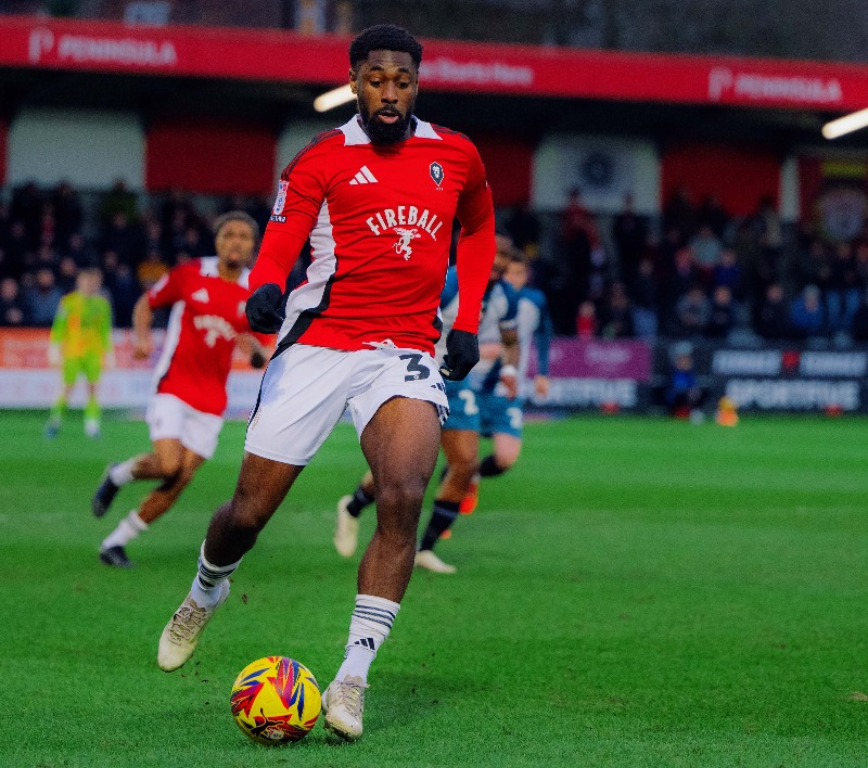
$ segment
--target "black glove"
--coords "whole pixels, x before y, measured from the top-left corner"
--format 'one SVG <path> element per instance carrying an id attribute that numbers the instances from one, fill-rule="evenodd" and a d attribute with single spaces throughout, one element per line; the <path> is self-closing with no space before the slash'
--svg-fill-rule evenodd
<path id="1" fill-rule="evenodd" d="M 266 362 L 266 357 L 262 352 L 258 351 L 254 351 L 250 357 L 250 365 L 255 369 L 260 369 L 264 367 Z"/>
<path id="2" fill-rule="evenodd" d="M 449 331 L 446 341 L 446 353 L 443 364 L 440 368 L 441 375 L 446 379 L 454 381 L 459 381 L 464 379 L 479 360 L 478 335 L 468 332 L 454 329 Z"/>
<path id="3" fill-rule="evenodd" d="M 284 318 L 281 308 L 283 293 L 280 287 L 275 284 L 269 283 L 261 286 L 248 298 L 246 305 L 246 314 L 250 327 L 254 332 L 269 334 L 278 333 Z"/>

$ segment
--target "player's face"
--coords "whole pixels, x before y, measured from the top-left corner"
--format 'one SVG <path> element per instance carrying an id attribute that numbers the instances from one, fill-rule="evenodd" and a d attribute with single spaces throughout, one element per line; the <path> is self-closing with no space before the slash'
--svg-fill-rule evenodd
<path id="1" fill-rule="evenodd" d="M 504 274 L 504 279 L 512 285 L 516 290 L 521 290 L 528 283 L 528 274 L 526 265 L 520 262 L 510 262 Z"/>
<path id="2" fill-rule="evenodd" d="M 252 227 L 244 221 L 229 221 L 222 226 L 215 237 L 215 245 L 218 258 L 225 265 L 235 268 L 248 266 L 252 258 L 255 246 L 255 239 Z"/>
<path id="3" fill-rule="evenodd" d="M 358 70 L 350 70 L 350 86 L 357 97 L 359 112 L 366 131 L 374 144 L 391 144 L 406 139 L 410 132 L 410 121 L 414 110 L 418 87 L 418 74 L 410 53 L 381 50 L 370 52 L 366 60 L 358 65 Z"/>
<path id="4" fill-rule="evenodd" d="M 89 271 L 80 273 L 77 280 L 77 289 L 85 295 L 90 296 L 96 295 L 99 291 L 101 286 L 101 278 L 98 273 Z"/>

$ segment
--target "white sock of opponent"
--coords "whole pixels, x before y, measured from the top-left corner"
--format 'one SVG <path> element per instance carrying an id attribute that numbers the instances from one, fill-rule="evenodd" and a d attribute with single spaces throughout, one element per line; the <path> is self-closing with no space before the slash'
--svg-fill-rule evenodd
<path id="1" fill-rule="evenodd" d="M 109 477 L 114 484 L 119 487 L 127 484 L 133 481 L 133 476 L 132 471 L 136 458 L 131 458 L 123 462 L 117 464 L 109 470 Z"/>
<path id="2" fill-rule="evenodd" d="M 149 525 L 139 518 L 137 510 L 133 509 L 127 516 L 122 519 L 112 533 L 104 539 L 101 545 L 101 549 L 105 550 L 116 546 L 125 546 L 130 542 L 148 529 Z"/>
<path id="3" fill-rule="evenodd" d="M 388 636 L 400 605 L 387 599 L 370 595 L 357 595 L 355 607 L 350 624 L 349 637 L 345 653 L 345 659 L 336 676 L 335 680 L 342 680 L 349 676 L 359 677 L 366 683 L 369 670 L 379 648 Z"/>
<path id="4" fill-rule="evenodd" d="M 238 567 L 241 560 L 225 566 L 218 566 L 211 563 L 205 558 L 203 541 L 198 561 L 198 571 L 191 587 L 191 596 L 200 607 L 213 608 L 217 605 L 221 592 L 220 586 Z"/>

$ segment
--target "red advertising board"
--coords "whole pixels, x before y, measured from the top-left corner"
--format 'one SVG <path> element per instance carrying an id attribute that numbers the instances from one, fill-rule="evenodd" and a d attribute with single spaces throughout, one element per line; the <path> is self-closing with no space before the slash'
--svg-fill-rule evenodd
<path id="1" fill-rule="evenodd" d="M 862 108 L 868 103 L 868 66 L 802 61 L 628 53 L 426 40 L 422 76 L 425 87 L 432 90 L 536 96 L 798 108 L 816 108 L 840 111 Z M 129 26 L 114 22 L 8 17 L 0 20 L 0 67 L 48 68 L 104 72 L 124 72 L 333 85 L 346 82 L 348 39 L 334 36 L 306 37 L 292 32 L 176 26 L 161 27 Z"/>

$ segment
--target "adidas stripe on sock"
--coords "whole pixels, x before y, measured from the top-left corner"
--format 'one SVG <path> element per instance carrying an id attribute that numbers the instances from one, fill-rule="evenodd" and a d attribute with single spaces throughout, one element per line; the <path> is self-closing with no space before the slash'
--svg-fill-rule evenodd
<path id="1" fill-rule="evenodd" d="M 238 568 L 241 560 L 225 566 L 218 566 L 211 563 L 205 558 L 203 541 L 200 551 L 198 562 L 197 574 L 193 581 L 192 594 L 197 603 L 207 602 L 218 592 L 217 588 Z"/>
<path id="2" fill-rule="evenodd" d="M 349 676 L 357 676 L 366 682 L 370 666 L 374 659 L 379 648 L 388 636 L 400 605 L 387 599 L 370 595 L 357 595 L 356 602 L 350 625 L 349 637 L 346 647 L 344 661 L 336 676 L 337 681 Z"/>

